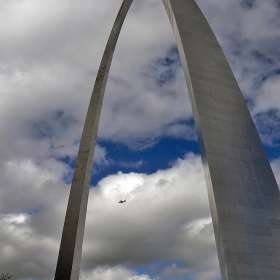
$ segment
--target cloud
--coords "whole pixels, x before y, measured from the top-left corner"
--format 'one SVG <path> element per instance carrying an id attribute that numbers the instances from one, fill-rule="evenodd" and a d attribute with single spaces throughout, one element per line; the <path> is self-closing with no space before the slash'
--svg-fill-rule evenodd
<path id="1" fill-rule="evenodd" d="M 259 93 L 256 99 L 256 106 L 258 110 L 264 112 L 268 111 L 272 109 L 280 110 L 279 91 L 280 81 L 280 77 L 279 75 L 275 75 L 265 81 L 264 82 L 261 87 L 259 91 Z"/>
<path id="2" fill-rule="evenodd" d="M 82 263 L 84 275 L 108 275 L 106 279 L 119 279 L 120 275 L 127 275 L 125 279 L 150 279 L 146 276 L 134 276 L 129 271 L 137 271 L 137 268 L 147 265 L 146 275 L 157 273 L 160 279 L 167 279 L 170 274 L 169 268 L 177 260 L 176 267 L 171 268 L 179 275 L 188 275 L 194 279 L 203 279 L 198 275 L 212 273 L 211 279 L 218 279 L 219 272 L 209 208 L 200 157 L 189 154 L 186 158 L 177 160 L 170 169 L 158 171 L 152 174 L 132 173 L 127 174 L 120 172 L 102 179 L 97 186 L 90 190 Z M 49 173 L 29 163 L 23 168 L 23 172 L 29 171 L 30 180 L 25 176 L 26 183 L 22 188 L 22 195 L 17 198 L 6 196 L 5 201 L 1 201 L 1 209 L 10 209 L 10 214 L 2 214 L 0 218 L 1 225 L 0 244 L 6 244 L 0 247 L 1 259 L 1 268 L 13 274 L 16 279 L 49 279 L 53 276 L 58 250 L 63 220 L 69 189 L 61 181 L 57 181 L 63 171 Z M 16 172 L 11 183 L 17 186 L 21 180 L 21 173 Z M 124 198 L 128 199 L 126 203 L 118 205 L 118 200 Z M 116 268 L 125 266 L 130 267 L 128 271 Z M 160 260 L 163 264 L 155 265 Z"/>
<path id="3" fill-rule="evenodd" d="M 44 3 L 40 1 L 28 0 L 19 2 L 14 0 L 7 3 L 1 2 L 1 26 L 4 36 L 0 48 L 3 61 L 0 71 L 0 79 L 3 93 L 0 99 L 3 108 L 0 113 L 2 122 L 0 133 L 4 150 L 9 151 L 11 144 L 21 138 L 24 149 L 35 154 L 42 153 L 51 153 L 55 143 L 56 153 L 60 153 L 60 157 L 73 156 L 76 151 L 90 95 L 106 41 L 121 1 L 116 1 L 112 4 L 107 1 L 84 1 L 82 4 L 76 0 Z M 114 58 L 106 92 L 99 130 L 99 137 L 106 140 L 124 143 L 132 148 L 146 147 L 154 144 L 162 136 L 196 140 L 194 127 L 189 122 L 192 116 L 183 73 L 176 50 L 173 34 L 161 1 L 134 1 L 121 33 Z M 251 111 L 255 114 L 280 106 L 275 94 L 277 87 L 277 77 L 267 80 L 262 87 L 262 77 L 272 72 L 279 63 L 279 11 L 273 1 L 225 1 L 214 0 L 198 2 L 220 41 L 234 70 L 235 74 L 246 97 L 251 99 Z M 37 126 L 39 131 L 55 123 L 51 118 L 60 112 L 71 121 L 59 141 L 34 141 L 29 126 Z M 259 88 L 254 88 L 259 80 Z M 244 9 L 245 4 L 252 8 Z"/>
<path id="4" fill-rule="evenodd" d="M 279 128 L 280 118 L 280 111 L 276 110 L 271 110 L 265 113 L 261 113 L 255 116 L 256 124 L 262 137 L 262 141 L 266 144 L 270 146 L 274 146 L 275 147 L 280 145 L 279 138 L 280 140 L 280 132 Z"/>
<path id="5" fill-rule="evenodd" d="M 159 171 L 151 175 L 135 173 L 124 174 L 120 172 L 114 175 L 109 176 L 100 181 L 97 188 L 92 189 L 89 202 L 87 220 L 92 225 L 86 227 L 83 265 L 85 269 L 98 265 L 117 265 L 121 262 L 136 266 L 149 264 L 159 260 L 170 262 L 174 259 L 182 260 L 184 268 L 191 274 L 195 274 L 195 267 L 201 271 L 217 266 L 217 256 L 213 255 L 214 239 L 206 192 L 200 159 L 190 154 L 185 160 L 179 160 L 171 169 Z M 126 198 L 127 202 L 122 205 L 116 203 L 121 199 Z"/>
<path id="6" fill-rule="evenodd" d="M 108 158 L 106 148 L 103 147 L 97 144 L 95 148 L 94 157 L 94 166 L 107 166 L 114 163 L 113 160 L 109 159 Z"/>
<path id="7" fill-rule="evenodd" d="M 16 139 L 22 138 L 27 151 L 39 144 L 34 142 L 34 128 L 42 136 L 55 131 L 45 129 L 54 129 L 60 120 L 53 117 L 60 113 L 70 121 L 59 141 L 44 141 L 44 151 L 48 145 L 53 148 L 54 142 L 60 157 L 72 156 L 78 147 L 73 147 L 79 140 L 88 102 L 104 47 L 111 27 L 121 1 L 114 1 L 113 5 L 107 2 L 86 1 L 82 4 L 75 1 L 47 2 L 27 0 L 22 2 L 10 1 L 8 5 L 3 5 L 2 16 L 3 42 L 0 47 L 3 63 L 0 72 L 0 78 L 3 93 L 0 101 L 3 107 L 1 114 L 2 124 L 3 145 L 7 140 L 7 147 L 11 143 L 9 137 Z M 148 146 L 162 135 L 194 139 L 193 127 L 180 126 L 181 122 L 191 118 L 191 110 L 186 93 L 186 87 L 178 56 L 174 47 L 174 37 L 161 1 L 137 1 L 133 4 L 120 36 L 108 83 L 99 131 L 99 137 L 125 143 L 131 146 Z M 106 24 L 100 25 L 106 14 Z M 174 63 L 164 65 L 168 60 Z M 42 150 L 41 144 L 37 150 Z M 161 79 L 160 85 L 157 79 Z"/>
<path id="8" fill-rule="evenodd" d="M 120 266 L 116 266 L 118 267 L 100 267 L 90 272 L 86 273 L 83 274 L 81 278 L 83 280 L 91 279 L 100 280 L 105 280 L 103 279 L 110 280 L 121 280 L 125 279 L 130 280 L 152 280 L 149 276 L 145 275 L 135 275 L 135 272 Z"/>
<path id="9" fill-rule="evenodd" d="M 192 117 L 191 110 L 181 66 L 176 48 L 172 45 L 162 56 L 157 58 L 143 66 L 140 73 L 123 75 L 121 79 L 110 79 L 107 87 L 109 94 L 105 96 L 104 105 L 104 109 L 101 114 L 100 133 L 100 138 L 110 139 L 138 147 L 139 145 L 146 145 L 154 142 L 154 140 L 163 135 L 168 136 L 179 137 L 194 140 L 193 127 L 188 125 L 186 121 Z M 180 124 L 185 121 L 184 125 Z M 127 77 L 130 77 L 129 82 Z"/>
<path id="10" fill-rule="evenodd" d="M 46 159 L 38 165 L 30 160 L 16 161 L 10 161 L 2 164 L 1 169 L 0 209 L 1 213 L 8 213 L 33 212 L 42 209 L 50 203 L 49 200 L 55 203 L 60 195 L 62 195 L 66 185 L 61 180 L 69 171 L 68 167 L 64 164 L 53 159 Z"/>
<path id="11" fill-rule="evenodd" d="M 41 236 L 35 233 L 30 226 L 30 222 L 28 218 L 24 221 L 20 220 L 23 214 L 11 217 L 11 215 L 1 215 L 0 220 L 1 227 L 0 240 L 2 245 L 1 248 L 1 270 L 5 271 L 9 271 L 13 278 L 18 279 L 29 279 L 33 278 L 42 279 L 48 279 L 49 275 L 49 268 L 53 266 L 53 258 L 56 257 L 54 253 L 57 245 L 52 239 L 47 236 Z M 31 256 L 35 256 L 36 260 Z"/>

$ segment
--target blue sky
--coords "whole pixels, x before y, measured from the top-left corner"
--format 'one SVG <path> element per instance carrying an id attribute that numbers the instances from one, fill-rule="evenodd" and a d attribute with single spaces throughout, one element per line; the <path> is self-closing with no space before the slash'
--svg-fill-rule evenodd
<path id="1" fill-rule="evenodd" d="M 91 183 L 82 260 L 81 280 L 177 280 L 181 279 L 200 280 L 219 280 L 220 276 L 203 171 L 185 81 L 174 38 L 165 10 L 160 0 L 134 0 L 119 38 L 108 81 L 101 117 Z M 72 174 L 88 103 L 103 51 L 116 15 L 122 0 L 48 0 L 0 0 L 0 30 L 2 39 L 0 43 L 1 66 L 0 123 L 0 256 L 0 274 L 8 272 L 13 275 L 13 279 L 53 279 Z M 246 100 L 272 165 L 278 184 L 280 180 L 280 94 L 280 0 L 197 0 L 223 48 Z M 123 205 L 117 203 L 121 199 L 128 199 Z"/>

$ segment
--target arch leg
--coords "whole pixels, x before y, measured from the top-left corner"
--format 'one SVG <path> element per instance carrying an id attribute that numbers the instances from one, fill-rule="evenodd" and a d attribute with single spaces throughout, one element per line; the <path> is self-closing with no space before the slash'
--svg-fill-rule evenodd
<path id="1" fill-rule="evenodd" d="M 92 171 L 94 152 L 102 104 L 110 67 L 117 40 L 125 18 L 133 0 L 124 0 L 117 16 L 106 46 L 103 57 L 101 62 L 92 94 L 84 126 L 74 172 L 70 193 L 65 219 L 61 241 L 55 275 L 55 280 L 78 280 L 79 276 L 83 238 L 90 182 Z"/>
<path id="2" fill-rule="evenodd" d="M 221 272 L 223 280 L 252 279 L 276 279 L 280 277 L 280 249 L 279 245 L 280 231 L 280 200 L 278 187 L 270 165 L 253 121 L 241 92 L 229 65 L 218 42 L 207 21 L 194 0 L 162 0 L 168 15 L 175 35 L 191 101 L 205 174 Z"/>

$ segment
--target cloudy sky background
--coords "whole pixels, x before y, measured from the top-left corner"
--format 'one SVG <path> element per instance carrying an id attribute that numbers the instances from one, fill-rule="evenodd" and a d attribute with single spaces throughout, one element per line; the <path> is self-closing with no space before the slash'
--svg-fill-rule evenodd
<path id="1" fill-rule="evenodd" d="M 82 261 L 81 279 L 86 280 L 170 280 L 188 279 L 193 280 L 220 280 L 218 263 L 206 190 L 189 100 L 182 70 L 172 31 L 161 0 L 134 0 L 120 36 L 110 73 L 101 118 L 88 209 Z M 0 274 L 10 272 L 14 279 L 53 279 L 75 158 L 91 92 L 105 45 L 122 0 L 0 0 L 0 85 Z M 280 182 L 280 0 L 197 0 L 221 44 L 242 90 L 261 136 L 278 182 Z M 127 198 L 127 203 L 120 205 L 117 200 Z"/>

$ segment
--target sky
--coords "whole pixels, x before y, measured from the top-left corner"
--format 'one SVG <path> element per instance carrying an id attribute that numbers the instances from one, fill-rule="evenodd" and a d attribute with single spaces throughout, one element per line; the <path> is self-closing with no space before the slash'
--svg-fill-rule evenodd
<path id="1" fill-rule="evenodd" d="M 221 280 L 207 194 L 191 108 L 180 61 L 173 34 L 161 0 L 134 0 L 123 27 L 115 53 L 106 90 L 98 134 L 91 184 L 81 266 L 80 280 Z M 0 0 L 0 107 L 0 274 L 9 272 L 15 280 L 53 280 L 74 165 L 89 100 L 105 45 L 122 0 Z M 196 0 L 214 31 L 224 51 L 242 91 L 261 137 L 278 183 L 280 183 L 280 0 Z M 119 199 L 127 199 L 126 203 L 118 204 Z"/>

